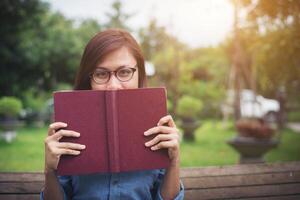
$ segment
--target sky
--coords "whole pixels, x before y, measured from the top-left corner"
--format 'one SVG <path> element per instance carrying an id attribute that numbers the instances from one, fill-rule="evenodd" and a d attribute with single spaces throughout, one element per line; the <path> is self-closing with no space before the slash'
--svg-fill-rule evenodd
<path id="1" fill-rule="evenodd" d="M 155 18 L 158 24 L 166 27 L 167 32 L 178 38 L 181 41 L 187 44 L 191 47 L 204 47 L 217 45 L 220 42 L 226 38 L 232 29 L 233 19 L 233 8 L 229 1 L 230 0 L 121 0 L 125 12 L 133 15 L 128 22 L 129 27 L 133 27 L 133 30 L 137 30 L 142 27 L 146 27 L 151 19 Z M 97 20 L 101 23 L 105 23 L 107 20 L 106 13 L 111 12 L 111 6 L 114 0 L 43 0 L 49 2 L 52 10 L 59 11 L 68 18 L 76 20 L 80 20 L 88 18 L 93 18 Z"/>

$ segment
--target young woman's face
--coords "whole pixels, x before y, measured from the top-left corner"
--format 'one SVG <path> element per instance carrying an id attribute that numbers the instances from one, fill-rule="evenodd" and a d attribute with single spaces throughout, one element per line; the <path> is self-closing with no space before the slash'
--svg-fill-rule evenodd
<path id="1" fill-rule="evenodd" d="M 136 60 L 126 47 L 121 48 L 116 50 L 107 55 L 102 62 L 98 64 L 94 71 L 93 76 L 91 79 L 91 90 L 108 90 L 127 89 L 131 89 L 138 88 L 138 69 Z M 108 71 L 115 71 L 115 73 L 110 73 L 110 79 Z M 132 74 L 133 71 L 133 76 Z"/>

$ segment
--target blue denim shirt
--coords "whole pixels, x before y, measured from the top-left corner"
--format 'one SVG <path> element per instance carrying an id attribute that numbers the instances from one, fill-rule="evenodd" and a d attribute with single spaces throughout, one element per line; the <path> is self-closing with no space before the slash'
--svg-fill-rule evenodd
<path id="1" fill-rule="evenodd" d="M 89 175 L 71 176 L 60 176 L 59 179 L 61 185 L 64 192 L 65 199 L 82 200 L 97 200 L 101 199 L 110 200 L 149 200 L 153 199 L 158 200 L 162 200 L 160 192 L 161 183 L 164 176 L 164 170 L 148 170 L 146 171 L 140 171 L 117 173 L 102 173 Z M 182 200 L 184 197 L 184 191 L 183 186 L 181 183 L 180 191 L 174 200 Z M 40 196 L 43 200 L 43 191 Z"/>

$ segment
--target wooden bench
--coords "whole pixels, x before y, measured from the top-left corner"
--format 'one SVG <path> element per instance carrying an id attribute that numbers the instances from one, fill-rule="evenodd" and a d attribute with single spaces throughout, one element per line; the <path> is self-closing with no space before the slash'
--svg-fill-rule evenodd
<path id="1" fill-rule="evenodd" d="M 215 199 L 236 199 L 251 200 L 255 199 L 278 200 L 300 200 L 300 161 L 298 162 L 294 162 L 267 164 L 259 164 L 239 165 L 219 167 L 209 167 L 183 168 L 181 171 L 181 178 L 185 187 L 185 199 L 188 200 Z M 0 173 L 0 199 L 7 200 L 30 200 L 39 199 L 39 193 L 43 185 L 44 178 L 42 173 Z"/>

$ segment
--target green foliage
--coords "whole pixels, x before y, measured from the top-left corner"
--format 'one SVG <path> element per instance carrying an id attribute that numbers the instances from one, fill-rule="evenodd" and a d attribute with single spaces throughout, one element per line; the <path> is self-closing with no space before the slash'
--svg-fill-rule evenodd
<path id="1" fill-rule="evenodd" d="M 168 98 L 167 101 L 167 109 L 169 113 L 171 113 L 173 108 L 173 104 Z"/>
<path id="2" fill-rule="evenodd" d="M 195 98 L 190 96 L 184 95 L 178 101 L 177 110 L 177 114 L 182 117 L 187 118 L 193 118 L 197 116 L 199 114 L 203 107 L 201 100 Z"/>
<path id="3" fill-rule="evenodd" d="M 286 18 L 290 16 L 299 17 L 300 15 L 299 11 L 300 7 L 300 4 L 298 0 L 290 0 L 286 1 L 280 0 L 274 0 L 270 1 L 266 0 L 239 0 L 241 3 L 241 5 L 249 10 L 251 9 L 251 12 L 249 12 L 247 17 L 249 21 L 254 21 L 257 23 L 267 22 L 265 23 L 273 22 L 273 25 L 279 25 L 278 21 L 284 22 Z M 277 23 L 274 22 L 277 21 Z M 271 26 L 271 24 L 268 25 Z"/>
<path id="4" fill-rule="evenodd" d="M 72 88 L 73 88 L 71 84 L 65 83 L 61 83 L 57 84 L 57 85 L 54 89 L 56 90 L 54 91 L 67 90 L 72 90 Z"/>
<path id="5" fill-rule="evenodd" d="M 49 95 L 38 93 L 32 88 L 31 88 L 24 93 L 23 98 L 24 107 L 27 109 L 30 109 L 32 111 L 38 112 L 42 110 L 42 109 L 45 104 L 45 102 Z"/>
<path id="6" fill-rule="evenodd" d="M 288 28 L 286 29 L 273 31 L 264 36 L 261 36 L 256 43 L 256 47 L 254 52 L 255 62 L 254 64 L 257 69 L 259 75 L 259 85 L 262 91 L 265 91 L 266 94 L 276 94 L 278 88 L 282 86 L 285 88 L 289 96 L 293 93 L 294 90 L 298 90 L 300 87 L 299 79 L 300 75 L 299 65 L 299 61 L 296 57 L 300 56 L 300 51 L 299 47 L 300 43 L 300 39 L 294 28 Z"/>
<path id="7" fill-rule="evenodd" d="M 145 58 L 147 60 L 152 60 L 158 52 L 163 51 L 168 42 L 170 35 L 166 33 L 165 27 L 159 26 L 157 25 L 157 21 L 154 19 L 152 19 L 146 28 L 141 28 L 139 31 L 140 44 Z"/>
<path id="8" fill-rule="evenodd" d="M 289 122 L 300 122 L 300 112 L 298 111 L 299 112 L 295 111 L 289 111 L 287 115 L 288 121 Z"/>
<path id="9" fill-rule="evenodd" d="M 24 1 L 18 0 L 16 1 L 0 1 L 0 9 L 6 12 L 1 12 L 1 16 L 0 20 L 1 24 L 0 35 L 1 44 L 0 49 L 0 86 L 1 96 L 7 95 L 20 97 L 27 90 L 35 86 L 38 90 L 45 91 L 53 90 L 60 83 L 64 83 L 73 84 L 76 73 L 84 47 L 90 38 L 102 28 L 95 20 L 86 20 L 75 26 L 73 21 L 65 18 L 62 14 L 50 11 L 48 4 L 36 0 Z"/>
<path id="10" fill-rule="evenodd" d="M 76 41 L 76 49 L 80 50 L 80 53 L 81 55 L 86 45 L 94 35 L 95 35 L 102 30 L 102 27 L 96 20 L 92 19 L 87 19 L 83 21 L 82 21 L 78 27 L 78 28 L 75 29 Z"/>
<path id="11" fill-rule="evenodd" d="M 35 48 L 28 48 L 28 44 L 24 44 L 24 48 L 27 49 L 28 54 L 34 55 L 37 60 L 35 64 L 37 70 L 38 66 L 40 71 L 39 78 L 41 87 L 46 90 L 55 88 L 58 82 L 73 82 L 79 63 L 80 55 L 82 51 L 79 47 L 77 43 L 77 38 L 75 30 L 73 28 L 73 22 L 64 18 L 61 14 L 57 13 L 46 13 L 41 20 L 42 20 L 42 25 L 43 31 L 36 30 L 36 35 L 31 42 L 34 43 Z M 26 40 L 30 44 L 30 40 Z"/>
<path id="12" fill-rule="evenodd" d="M 51 92 L 46 93 L 46 92 L 41 91 L 37 91 L 36 88 L 32 88 L 30 89 L 29 89 L 23 93 L 22 98 L 25 110 L 23 117 L 24 122 L 28 125 L 32 126 L 41 125 L 46 119 L 47 115 L 46 111 L 47 107 L 47 100 L 51 98 L 52 94 Z"/>
<path id="13" fill-rule="evenodd" d="M 155 20 L 152 20 L 146 28 L 140 30 L 140 40 L 141 46 L 147 60 L 149 60 L 154 64 L 156 73 L 155 76 L 150 79 L 150 85 L 155 86 L 165 86 L 168 91 L 168 97 L 172 102 L 173 107 L 171 113 L 175 113 L 179 96 L 183 93 L 179 92 L 180 86 L 183 81 L 190 80 L 190 72 L 185 71 L 185 63 L 186 53 L 188 49 L 186 45 L 181 42 L 175 37 L 167 33 L 164 27 L 158 26 Z"/>
<path id="14" fill-rule="evenodd" d="M 27 49 L 23 49 L 21 44 L 25 41 L 34 41 L 34 30 L 41 29 L 41 15 L 49 9 L 47 4 L 36 0 L 25 1 L 19 0 L 11 1 L 5 0 L 0 2 L 0 10 L 1 8 L 0 21 L 1 26 L 0 31 L 0 76 L 0 86 L 1 96 L 17 96 L 30 84 L 35 84 L 40 77 L 39 74 L 41 70 L 33 65 L 34 59 L 29 59 L 25 54 L 30 48 L 35 49 L 35 42 L 31 43 L 34 45 Z"/>
<path id="15" fill-rule="evenodd" d="M 104 26 L 107 28 L 118 28 L 125 29 L 129 31 L 130 31 L 130 28 L 125 24 L 132 15 L 128 14 L 123 11 L 122 6 L 123 6 L 120 0 L 115 0 L 112 5 L 112 13 L 106 13 L 106 17 L 107 16 L 109 20 L 108 21 Z"/>
<path id="16" fill-rule="evenodd" d="M 227 79 L 226 80 L 229 68 L 229 61 L 226 55 L 225 49 L 222 47 L 207 48 L 191 49 L 182 43 L 172 35 L 166 32 L 165 28 L 157 25 L 156 21 L 152 20 L 147 27 L 140 30 L 141 45 L 146 59 L 151 61 L 154 65 L 156 70 L 155 76 L 150 79 L 150 85 L 160 86 L 163 85 L 167 87 L 168 91 L 168 97 L 172 102 L 173 107 L 172 112 L 176 114 L 176 109 L 179 97 L 183 95 L 188 95 L 200 99 L 205 105 L 205 117 L 210 116 L 220 116 L 219 105 L 223 98 Z"/>
<path id="17" fill-rule="evenodd" d="M 42 102 L 45 98 L 43 93 L 55 90 L 72 88 L 82 52 L 87 42 L 104 27 L 116 27 L 130 29 L 125 24 L 131 16 L 123 11 L 123 4 L 119 1 L 114 1 L 108 15 L 108 23 L 101 25 L 96 20 L 88 19 L 76 24 L 71 20 L 66 18 L 60 13 L 51 11 L 48 4 L 37 1 L 18 1 L 18 3 L 0 2 L 3 9 L 2 27 L 8 27 L 6 32 L 2 32 L 5 45 L 0 47 L 0 54 L 3 58 L 0 62 L 0 86 L 1 96 L 8 95 L 22 97 L 27 108 L 38 111 L 42 106 Z M 186 94 L 201 99 L 210 110 L 215 108 L 223 88 L 227 66 L 222 48 L 211 48 L 191 49 L 167 32 L 165 27 L 157 25 L 156 20 L 151 20 L 146 28 L 139 30 L 140 42 L 146 59 L 154 64 L 156 71 L 156 75 L 150 78 L 150 86 L 165 86 L 168 90 L 168 97 L 172 103 L 170 112 L 175 113 L 179 96 Z M 17 17 L 18 21 L 11 22 L 10 17 L 22 12 L 28 13 Z M 207 84 L 208 91 L 203 92 L 202 88 L 206 88 L 201 84 Z M 7 8 L 12 6 L 14 11 L 9 14 Z M 10 24 L 15 24 L 21 28 L 13 28 Z M 30 91 L 34 87 L 34 92 Z"/>
<path id="18" fill-rule="evenodd" d="M 241 29 L 240 34 L 243 46 L 251 60 L 252 64 L 252 70 L 256 71 L 257 87 L 260 93 L 273 98 L 278 91 L 278 88 L 284 87 L 290 102 L 290 100 L 295 100 L 299 102 L 299 95 L 293 91 L 300 91 L 300 84 L 299 80 L 300 74 L 299 64 L 300 48 L 300 39 L 299 35 L 300 29 L 300 2 L 297 0 L 284 1 L 280 0 L 269 1 L 265 0 L 240 0 L 241 4 L 241 12 L 245 13 L 247 17 L 246 21 L 247 27 Z"/>
<path id="19" fill-rule="evenodd" d="M 22 103 L 19 99 L 15 97 L 10 96 L 8 97 L 4 97 L 0 98 L 0 115 L 10 117 L 15 117 L 19 115 L 22 109 Z"/>

